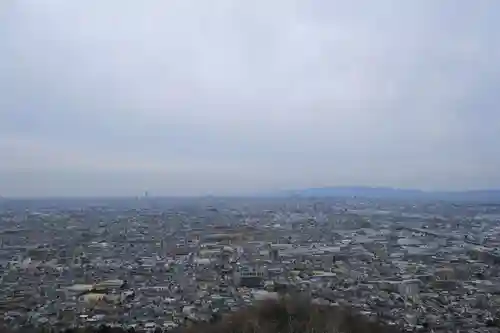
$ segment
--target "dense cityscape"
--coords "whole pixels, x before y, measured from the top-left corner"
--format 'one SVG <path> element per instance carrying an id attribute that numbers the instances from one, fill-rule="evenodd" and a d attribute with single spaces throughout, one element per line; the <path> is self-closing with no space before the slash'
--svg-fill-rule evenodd
<path id="1" fill-rule="evenodd" d="M 500 333 L 500 9 L 500 0 L 359 0 L 355 1 L 109 0 L 0 0 L 0 333 Z"/>
<path id="2" fill-rule="evenodd" d="M 500 296 L 500 250 L 500 206 L 492 204 L 349 198 L 229 198 L 165 199 L 142 197 L 133 199 L 3 200 L 0 205 L 1 320 L 9 329 L 51 327 L 60 331 L 69 327 L 106 325 L 141 330 L 168 330 L 195 322 L 210 321 L 216 316 L 232 312 L 261 300 L 279 298 L 284 295 L 304 296 L 321 305 L 349 307 L 365 316 L 408 331 L 431 332 L 498 332 Z"/>

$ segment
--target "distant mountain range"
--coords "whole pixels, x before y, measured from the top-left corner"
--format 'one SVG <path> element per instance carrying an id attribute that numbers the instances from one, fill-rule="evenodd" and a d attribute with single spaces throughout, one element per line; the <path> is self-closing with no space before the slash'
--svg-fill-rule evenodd
<path id="1" fill-rule="evenodd" d="M 141 207 L 145 204 L 161 204 L 178 205 L 201 199 L 208 200 L 214 200 L 222 198 L 226 200 L 233 199 L 239 199 L 246 200 L 250 198 L 257 199 L 280 199 L 293 197 L 298 198 L 324 198 L 328 197 L 339 198 L 356 198 L 418 200 L 428 200 L 463 201 L 500 204 L 500 189 L 494 189 L 459 191 L 425 191 L 417 189 L 403 189 L 387 187 L 342 186 L 340 187 L 324 187 L 256 193 L 237 196 L 209 196 L 177 197 L 173 196 L 141 198 L 133 197 L 85 197 L 47 198 L 10 198 L 0 196 L 0 211 L 5 204 L 36 207 L 56 207 L 71 208 L 89 205 L 94 206 L 133 207 Z"/>
<path id="2" fill-rule="evenodd" d="M 281 192 L 279 196 L 310 197 L 353 197 L 368 198 L 391 199 L 421 199 L 444 200 L 494 202 L 500 202 L 500 190 L 481 190 L 459 191 L 426 191 L 415 189 L 403 189 L 384 187 L 367 187 L 357 186 L 355 187 L 328 187 L 301 189 Z"/>

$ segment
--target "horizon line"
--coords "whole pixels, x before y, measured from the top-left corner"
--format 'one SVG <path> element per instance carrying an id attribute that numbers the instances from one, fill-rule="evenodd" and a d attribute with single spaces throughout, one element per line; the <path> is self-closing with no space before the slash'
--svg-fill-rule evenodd
<path id="1" fill-rule="evenodd" d="M 416 188 L 381 186 L 366 186 L 355 185 L 351 186 L 333 186 L 313 187 L 293 189 L 286 189 L 270 190 L 259 192 L 232 194 L 161 194 L 155 195 L 148 191 L 148 196 L 143 193 L 135 195 L 114 195 L 108 194 L 76 195 L 68 194 L 41 196 L 19 195 L 9 196 L 11 195 L 0 195 L 0 200 L 20 200 L 75 199 L 167 199 L 190 199 L 213 198 L 260 198 L 282 196 L 293 196 L 294 192 L 301 192 L 315 190 L 333 190 L 340 189 L 363 190 L 383 190 L 411 192 L 419 192 L 423 194 L 461 194 L 483 192 L 500 192 L 500 188 L 475 188 L 455 190 L 427 190 Z"/>

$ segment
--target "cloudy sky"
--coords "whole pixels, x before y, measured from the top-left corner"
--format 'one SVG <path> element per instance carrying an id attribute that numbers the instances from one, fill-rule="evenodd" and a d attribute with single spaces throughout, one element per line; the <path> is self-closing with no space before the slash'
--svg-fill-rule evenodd
<path id="1" fill-rule="evenodd" d="M 0 196 L 137 195 L 146 190 L 158 195 L 230 194 L 318 186 L 355 185 L 410 187 L 428 189 L 500 188 L 500 1 L 412 0 L 405 1 L 267 0 L 80 0 L 0 0 Z"/>

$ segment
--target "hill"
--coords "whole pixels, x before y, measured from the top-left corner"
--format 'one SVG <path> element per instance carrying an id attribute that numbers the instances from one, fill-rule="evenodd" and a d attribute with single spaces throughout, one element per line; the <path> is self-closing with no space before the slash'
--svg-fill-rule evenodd
<path id="1" fill-rule="evenodd" d="M 387 326 L 379 322 L 373 321 L 344 308 L 312 304 L 306 301 L 267 301 L 232 314 L 215 323 L 194 325 L 181 331 L 181 333 L 276 333 L 335 333 L 339 332 L 360 333 L 399 333 L 396 328 Z"/>
<path id="2" fill-rule="evenodd" d="M 302 189 L 282 192 L 281 196 L 306 197 L 354 197 L 380 199 L 437 200 L 462 201 L 487 202 L 500 202 L 500 190 L 481 190 L 459 191 L 425 191 L 417 189 L 401 189 L 386 187 L 329 187 Z"/>

